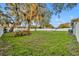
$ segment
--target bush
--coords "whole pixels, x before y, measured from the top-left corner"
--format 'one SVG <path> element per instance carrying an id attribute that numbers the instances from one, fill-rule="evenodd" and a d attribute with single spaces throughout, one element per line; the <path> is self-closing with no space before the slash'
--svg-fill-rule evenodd
<path id="1" fill-rule="evenodd" d="M 23 30 L 23 31 L 14 32 L 13 35 L 14 36 L 21 36 L 30 35 L 31 33 L 31 32 Z"/>
<path id="2" fill-rule="evenodd" d="M 71 29 L 68 30 L 69 33 L 73 33 L 73 30 Z"/>
<path id="3" fill-rule="evenodd" d="M 4 27 L 4 33 L 7 33 L 7 29 L 8 28 Z"/>

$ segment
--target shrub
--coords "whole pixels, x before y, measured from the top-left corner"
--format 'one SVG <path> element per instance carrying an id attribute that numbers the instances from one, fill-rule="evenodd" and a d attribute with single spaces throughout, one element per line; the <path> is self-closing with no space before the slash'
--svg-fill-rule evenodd
<path id="1" fill-rule="evenodd" d="M 68 30 L 69 33 L 73 33 L 73 30 L 71 29 Z"/>
<path id="2" fill-rule="evenodd" d="M 7 29 L 8 28 L 4 27 L 4 33 L 7 33 Z"/>
<path id="3" fill-rule="evenodd" d="M 28 31 L 23 30 L 23 31 L 14 32 L 13 35 L 14 36 L 21 36 L 30 35 L 31 33 L 32 32 Z"/>

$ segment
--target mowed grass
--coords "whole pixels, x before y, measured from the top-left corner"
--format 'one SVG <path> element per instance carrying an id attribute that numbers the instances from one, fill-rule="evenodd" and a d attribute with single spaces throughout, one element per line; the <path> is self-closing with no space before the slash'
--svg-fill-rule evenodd
<path id="1" fill-rule="evenodd" d="M 14 37 L 10 36 L 13 34 L 11 33 L 7 33 L 3 35 L 0 39 L 1 40 L 5 41 L 3 42 L 5 43 L 5 42 L 9 44 L 6 44 L 8 45 L 4 44 L 5 46 L 10 46 L 9 49 L 5 49 L 7 50 L 3 52 L 3 55 L 7 55 L 20 56 L 66 56 L 70 55 L 68 56 L 73 55 L 79 55 L 79 46 L 78 48 L 79 45 L 76 41 L 75 37 L 73 36 L 71 36 L 67 33 L 69 32 L 61 31 L 56 32 L 58 31 L 48 31 L 50 32 L 42 31 L 37 31 L 35 32 L 31 32 L 33 33 L 29 36 L 24 36 Z"/>

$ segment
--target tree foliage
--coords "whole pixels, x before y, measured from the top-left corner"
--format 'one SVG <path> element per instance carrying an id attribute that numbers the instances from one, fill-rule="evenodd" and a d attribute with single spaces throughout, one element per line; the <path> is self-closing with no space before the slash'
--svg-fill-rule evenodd
<path id="1" fill-rule="evenodd" d="M 11 22 L 12 22 L 14 26 L 13 25 L 12 29 L 15 29 L 13 28 L 21 24 L 22 21 L 27 21 L 28 25 L 28 31 L 30 31 L 30 28 L 31 26 L 33 20 L 35 24 L 36 22 L 36 26 L 39 25 L 43 28 L 44 27 L 50 25 L 50 20 L 51 16 L 55 14 L 56 15 L 60 15 L 61 12 L 65 10 L 66 11 L 67 9 L 67 11 L 72 9 L 73 8 L 78 4 L 74 3 L 54 3 L 50 4 L 52 7 L 51 6 L 52 10 L 50 10 L 47 6 L 47 4 L 43 3 L 6 3 L 6 8 L 5 6 L 6 13 L 4 13 L 1 9 L 0 11 L 0 15 L 3 16 L 8 17 L 5 19 L 7 19 Z M 4 19 L 4 22 L 6 22 L 6 23 L 8 22 Z M 2 23 L 3 21 L 1 22 L 0 20 L 0 23 Z"/>
<path id="2" fill-rule="evenodd" d="M 54 15 L 55 13 L 56 15 L 59 14 L 63 11 L 68 11 L 75 7 L 77 4 L 78 3 L 53 3 L 52 6 L 53 11 L 52 9 Z"/>

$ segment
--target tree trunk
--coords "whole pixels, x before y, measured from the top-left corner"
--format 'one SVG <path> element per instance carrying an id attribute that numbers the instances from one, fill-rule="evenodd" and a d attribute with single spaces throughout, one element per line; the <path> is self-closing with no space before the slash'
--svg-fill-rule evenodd
<path id="1" fill-rule="evenodd" d="M 38 31 L 36 30 L 37 28 L 37 23 L 36 21 L 35 31 Z"/>
<path id="2" fill-rule="evenodd" d="M 28 31 L 27 29 L 28 32 L 28 36 L 30 33 L 30 29 L 32 17 L 32 5 L 30 5 L 30 16 L 28 20 L 27 19 L 28 23 Z"/>
<path id="3" fill-rule="evenodd" d="M 28 36 L 30 34 L 30 30 L 31 24 L 30 20 L 28 20 L 28 27 L 27 32 L 28 30 Z"/>
<path id="4" fill-rule="evenodd" d="M 12 27 L 11 26 L 9 31 L 12 32 L 13 32 L 15 26 L 14 23 Z"/>

